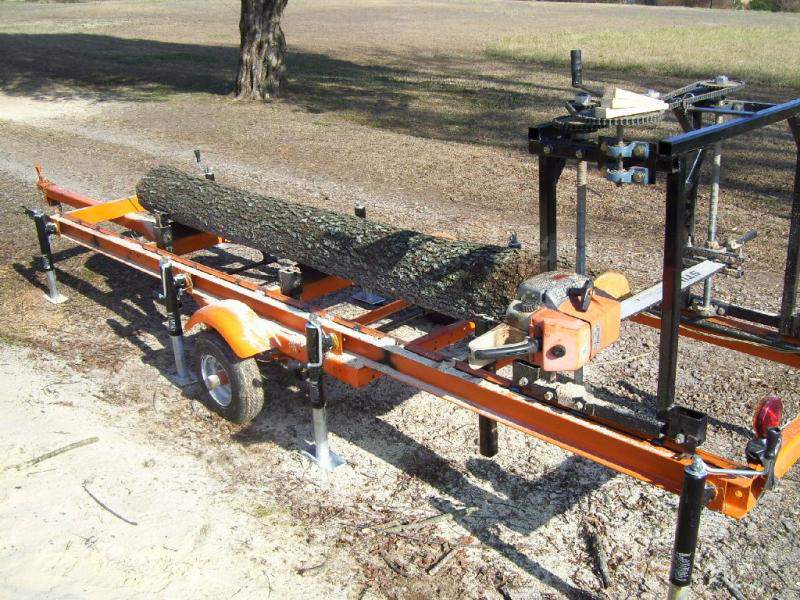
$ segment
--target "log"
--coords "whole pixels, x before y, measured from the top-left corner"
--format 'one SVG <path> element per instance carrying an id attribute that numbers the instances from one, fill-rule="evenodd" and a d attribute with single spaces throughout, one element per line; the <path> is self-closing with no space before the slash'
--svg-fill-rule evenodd
<path id="1" fill-rule="evenodd" d="M 501 320 L 520 283 L 538 272 L 538 255 L 532 251 L 446 239 L 395 227 L 337 212 L 232 188 L 165 166 L 159 166 L 148 172 L 136 186 L 140 204 L 150 211 L 166 213 L 177 223 L 213 233 L 228 240 L 312 267 L 324 273 L 340 276 L 387 298 L 401 299 L 429 310 L 468 320 L 482 313 Z"/>

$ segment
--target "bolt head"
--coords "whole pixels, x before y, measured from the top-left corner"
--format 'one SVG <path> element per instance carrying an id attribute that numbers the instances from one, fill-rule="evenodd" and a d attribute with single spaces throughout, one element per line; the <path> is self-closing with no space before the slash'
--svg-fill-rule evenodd
<path id="1" fill-rule="evenodd" d="M 644 177 L 643 173 L 637 171 L 633 174 L 632 178 L 634 182 L 638 183 L 642 183 L 644 181 Z"/>
<path id="2" fill-rule="evenodd" d="M 552 147 L 548 145 L 545 145 L 542 149 L 543 154 L 547 155 L 552 153 Z"/>
<path id="3" fill-rule="evenodd" d="M 530 383 L 528 378 L 526 377 L 521 377 L 518 382 L 518 383 L 521 387 L 525 387 L 526 386 Z"/>
<path id="4" fill-rule="evenodd" d="M 553 392 L 548 391 L 544 393 L 544 396 L 543 396 L 546 401 L 551 401 L 554 397 L 554 396 Z"/>
<path id="5" fill-rule="evenodd" d="M 575 157 L 579 159 L 583 158 L 584 154 L 582 150 L 577 150 L 575 153 Z"/>

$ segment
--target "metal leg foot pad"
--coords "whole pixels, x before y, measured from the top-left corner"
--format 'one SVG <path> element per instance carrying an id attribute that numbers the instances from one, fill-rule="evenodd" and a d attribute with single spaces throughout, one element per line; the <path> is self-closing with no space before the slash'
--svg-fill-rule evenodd
<path id="1" fill-rule="evenodd" d="M 49 302 L 53 304 L 61 304 L 67 301 L 68 299 L 67 297 L 59 293 L 54 297 L 49 294 L 44 294 L 44 298 Z"/>
<path id="2" fill-rule="evenodd" d="M 327 471 L 332 471 L 346 464 L 346 461 L 335 453 L 331 451 L 327 451 L 327 456 L 323 455 L 322 457 L 318 456 L 316 446 L 315 444 L 308 444 L 300 453 L 316 464 L 320 469 Z"/>

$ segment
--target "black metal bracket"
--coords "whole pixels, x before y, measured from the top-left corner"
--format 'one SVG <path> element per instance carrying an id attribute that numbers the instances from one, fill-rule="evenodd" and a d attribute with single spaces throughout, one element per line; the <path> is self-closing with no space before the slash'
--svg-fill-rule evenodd
<path id="1" fill-rule="evenodd" d="M 673 404 L 666 414 L 664 436 L 691 453 L 706 440 L 708 419 L 705 413 Z"/>

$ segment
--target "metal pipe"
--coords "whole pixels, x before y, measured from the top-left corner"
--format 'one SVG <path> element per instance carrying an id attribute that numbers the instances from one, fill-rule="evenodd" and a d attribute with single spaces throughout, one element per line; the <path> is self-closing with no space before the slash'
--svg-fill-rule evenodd
<path id="1" fill-rule="evenodd" d="M 800 121 L 795 117 L 787 120 L 795 140 L 797 152 L 790 225 L 785 266 L 783 289 L 780 313 L 780 333 L 784 335 L 793 335 L 795 331 L 795 318 L 796 298 L 798 283 L 800 276 Z"/>
<path id="2" fill-rule="evenodd" d="M 557 184 L 565 164 L 564 159 L 545 156 L 549 151 L 539 157 L 539 213 L 540 267 L 542 271 L 551 271 L 557 269 Z M 547 150 L 547 146 L 542 150 Z"/>
<path id="3" fill-rule="evenodd" d="M 581 275 L 586 275 L 586 208 L 588 173 L 588 168 L 587 161 L 578 159 L 576 169 L 576 179 L 577 183 L 576 194 L 576 272 Z M 583 385 L 584 381 L 584 373 L 582 368 L 574 372 L 574 382 L 579 385 Z"/>
<path id="4" fill-rule="evenodd" d="M 665 229 L 662 280 L 663 290 L 661 306 L 662 315 L 660 332 L 659 369 L 657 395 L 657 406 L 660 415 L 664 416 L 674 402 L 679 333 L 682 305 L 681 301 L 682 291 L 681 287 L 682 261 L 688 232 L 687 211 L 687 196 L 685 187 L 687 164 L 686 156 L 681 156 L 668 177 L 665 216 Z"/>
<path id="5" fill-rule="evenodd" d="M 672 136 L 660 141 L 658 146 L 659 154 L 665 157 L 682 155 L 719 141 L 731 138 L 746 132 L 788 119 L 800 113 L 800 98 L 761 110 L 748 117 L 744 117 L 698 130 Z"/>
<path id="6" fill-rule="evenodd" d="M 498 434 L 497 421 L 479 414 L 479 446 L 480 454 L 485 457 L 492 457 L 496 455 L 498 451 Z"/>
<path id="7" fill-rule="evenodd" d="M 706 247 L 712 248 L 716 246 L 719 191 L 720 187 L 721 163 L 721 153 L 722 147 L 721 142 L 716 142 L 713 146 L 713 153 L 711 183 L 711 189 L 708 218 Z M 711 298 L 713 290 L 713 277 L 709 277 L 704 283 L 703 300 L 703 308 L 707 310 L 711 310 Z M 724 122 L 724 115 L 717 115 L 714 122 L 718 125 Z"/>

